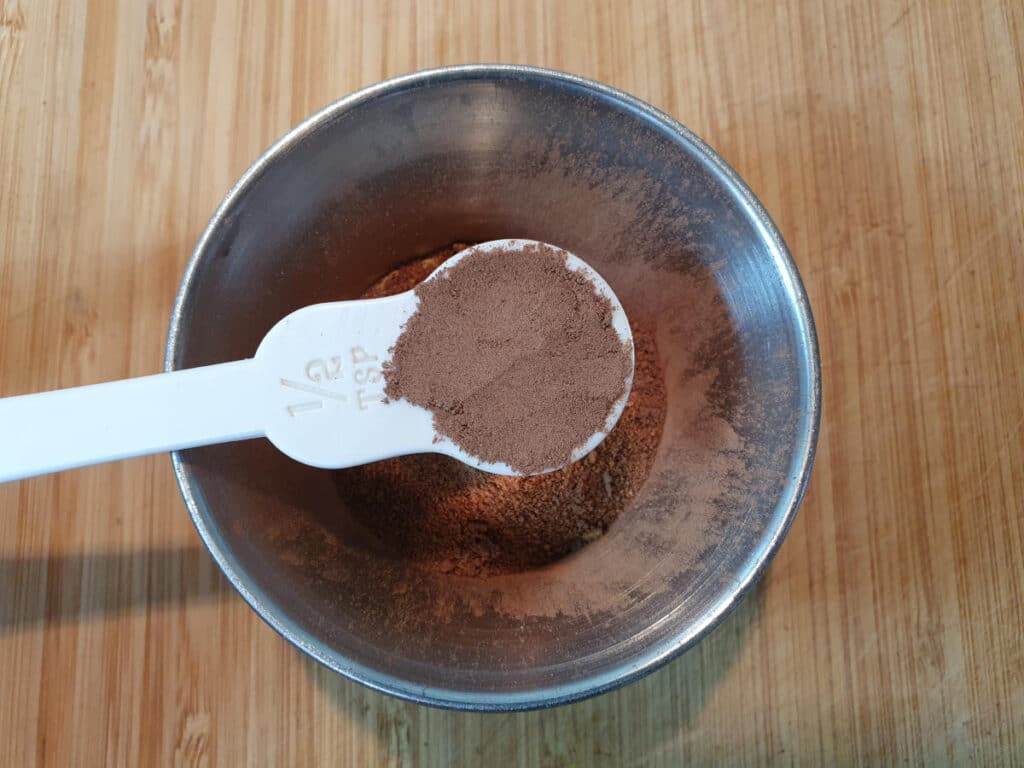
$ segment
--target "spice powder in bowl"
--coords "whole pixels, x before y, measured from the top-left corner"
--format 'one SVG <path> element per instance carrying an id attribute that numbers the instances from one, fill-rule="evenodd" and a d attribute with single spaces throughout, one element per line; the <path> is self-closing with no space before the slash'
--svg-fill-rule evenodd
<path id="1" fill-rule="evenodd" d="M 559 471 L 526 477 L 502 476 L 479 471 L 449 457 L 433 454 L 406 456 L 335 472 L 335 481 L 340 497 L 356 520 L 393 556 L 410 561 L 428 572 L 472 576 L 485 576 L 524 571 L 551 563 L 601 536 L 635 496 L 651 471 L 667 413 L 665 386 L 652 331 L 631 320 L 634 350 L 633 389 L 616 427 L 592 453 Z M 365 291 L 362 298 L 378 298 L 413 289 L 447 259 L 468 246 L 456 244 L 394 270 Z M 407 390 L 400 384 L 388 393 L 395 396 Z M 446 420 L 437 418 L 438 426 L 446 432 Z M 397 367 L 403 363 L 396 348 Z"/>

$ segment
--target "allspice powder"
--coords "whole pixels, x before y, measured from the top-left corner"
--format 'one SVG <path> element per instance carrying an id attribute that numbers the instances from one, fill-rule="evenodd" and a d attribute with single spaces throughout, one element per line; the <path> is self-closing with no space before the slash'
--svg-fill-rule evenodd
<path id="1" fill-rule="evenodd" d="M 481 461 L 505 464 L 519 475 L 535 474 L 569 465 L 573 452 L 605 429 L 614 407 L 626 396 L 632 363 L 630 342 L 620 337 L 613 324 L 614 311 L 611 299 L 599 292 L 589 277 L 569 265 L 567 251 L 542 243 L 529 243 L 476 250 L 415 288 L 419 306 L 405 324 L 384 368 L 385 391 L 391 400 L 404 399 L 431 412 L 436 432 Z"/>
<path id="2" fill-rule="evenodd" d="M 551 563 L 600 537 L 636 495 L 653 466 L 665 419 L 667 395 L 652 331 L 631 322 L 635 357 L 633 390 L 617 426 L 599 446 L 584 459 L 556 472 L 528 477 L 505 477 L 482 472 L 447 457 L 434 454 L 407 456 L 335 472 L 340 497 L 356 519 L 395 557 L 406 559 L 431 572 L 480 577 L 520 571 Z M 468 246 L 457 244 L 398 268 L 367 289 L 362 298 L 378 298 L 412 289 L 448 258 Z"/>

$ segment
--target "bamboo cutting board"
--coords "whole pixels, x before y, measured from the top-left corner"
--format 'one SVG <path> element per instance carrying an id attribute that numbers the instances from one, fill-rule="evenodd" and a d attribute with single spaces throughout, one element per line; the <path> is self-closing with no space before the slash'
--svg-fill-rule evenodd
<path id="1" fill-rule="evenodd" d="M 483 716 L 431 710 L 375 694 L 317 667 L 271 632 L 227 585 L 200 544 L 177 492 L 167 457 L 155 457 L 0 486 L 0 764 L 618 765 L 908 762 L 916 764 L 1010 763 L 1024 755 L 1024 41 L 1024 5 L 1019 2 L 567 2 L 208 2 L 0 0 L 0 396 L 158 371 L 176 284 L 202 227 L 229 186 L 269 143 L 306 115 L 344 94 L 385 77 L 439 64 L 490 61 L 537 64 L 576 72 L 620 87 L 671 113 L 708 140 L 746 178 L 779 224 L 807 283 L 821 341 L 825 397 L 823 428 L 809 494 L 781 552 L 758 589 L 700 647 L 625 690 L 546 712 Z"/>

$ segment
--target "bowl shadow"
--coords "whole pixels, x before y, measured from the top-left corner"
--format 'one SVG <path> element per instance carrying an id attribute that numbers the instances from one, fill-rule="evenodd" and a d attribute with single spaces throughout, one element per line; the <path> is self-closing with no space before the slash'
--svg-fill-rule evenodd
<path id="1" fill-rule="evenodd" d="M 347 679 L 306 657 L 304 666 L 312 683 L 350 723 L 372 741 L 382 760 L 405 760 L 417 765 L 451 764 L 456 765 L 517 765 L 539 760 L 581 764 L 644 766 L 657 756 L 670 757 L 678 752 L 679 738 L 695 727 L 702 711 L 724 681 L 761 619 L 764 588 L 759 583 L 708 638 L 651 675 L 616 690 L 569 704 L 530 711 L 506 713 L 469 712 L 440 709 L 402 700 L 372 690 Z"/>

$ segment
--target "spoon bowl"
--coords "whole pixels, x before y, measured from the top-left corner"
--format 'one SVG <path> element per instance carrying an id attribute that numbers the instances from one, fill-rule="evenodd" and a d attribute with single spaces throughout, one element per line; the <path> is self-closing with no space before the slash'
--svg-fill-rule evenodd
<path id="1" fill-rule="evenodd" d="M 420 300 L 412 290 L 386 298 L 325 303 L 299 309 L 275 325 L 258 348 L 255 358 L 279 380 L 265 433 L 275 446 L 294 459 L 316 467 L 337 469 L 414 453 L 442 453 L 485 472 L 512 476 L 521 475 L 505 462 L 483 461 L 435 430 L 430 412 L 405 400 L 388 400 L 384 394 L 383 365 Z M 568 270 L 579 272 L 612 304 L 612 327 L 629 352 L 630 364 L 623 391 L 606 416 L 604 427 L 571 452 L 572 463 L 583 458 L 602 442 L 621 417 L 632 386 L 634 360 L 631 330 L 626 314 L 614 292 L 597 271 L 575 255 L 564 251 Z M 426 280 L 433 280 L 475 256 L 489 251 L 520 252 L 541 244 L 528 239 L 500 239 L 466 248 L 438 267 Z M 562 467 L 554 466 L 542 472 L 556 471 Z"/>

